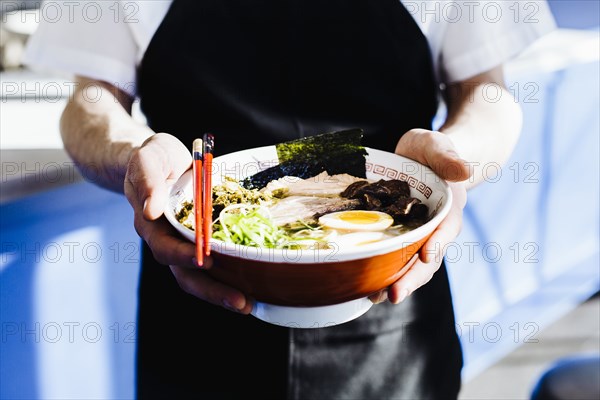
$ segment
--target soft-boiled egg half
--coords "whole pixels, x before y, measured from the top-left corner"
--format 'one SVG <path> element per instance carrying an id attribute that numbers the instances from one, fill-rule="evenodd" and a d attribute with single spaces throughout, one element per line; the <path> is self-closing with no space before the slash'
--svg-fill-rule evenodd
<path id="1" fill-rule="evenodd" d="M 393 218 L 389 215 L 385 213 L 377 211 L 357 210 L 350 210 L 348 211 L 344 211 L 336 212 L 324 215 L 319 218 L 319 224 L 334 229 L 353 231 L 382 231 L 393 225 Z"/>

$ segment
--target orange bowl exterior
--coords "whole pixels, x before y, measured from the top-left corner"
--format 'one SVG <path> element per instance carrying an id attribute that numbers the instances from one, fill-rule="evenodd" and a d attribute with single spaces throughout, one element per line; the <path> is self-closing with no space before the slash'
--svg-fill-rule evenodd
<path id="1" fill-rule="evenodd" d="M 273 263 L 243 259 L 215 252 L 212 253 L 215 263 L 208 273 L 216 279 L 238 289 L 259 301 L 277 305 L 306 307 L 336 304 L 368 296 L 390 285 L 400 278 L 410 268 L 407 264 L 430 236 L 429 235 L 419 241 L 392 252 L 368 258 L 339 262 L 307 263 Z"/>

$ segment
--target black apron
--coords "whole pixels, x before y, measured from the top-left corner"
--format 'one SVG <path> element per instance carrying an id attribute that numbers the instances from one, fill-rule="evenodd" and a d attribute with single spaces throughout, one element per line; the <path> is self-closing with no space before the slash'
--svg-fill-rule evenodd
<path id="1" fill-rule="evenodd" d="M 429 128 L 437 107 L 436 87 L 428 42 L 411 16 L 398 0 L 175 0 L 149 45 L 138 71 L 138 88 L 142 108 L 153 131 L 172 133 L 190 148 L 193 139 L 208 131 L 216 135 L 216 155 L 338 129 L 359 127 L 365 130 L 364 145 L 393 152 L 400 135 L 411 128 Z M 356 320 L 338 326 L 314 330 L 290 329 L 267 324 L 251 316 L 242 316 L 208 304 L 182 292 L 167 267 L 158 264 L 145 245 L 140 284 L 137 361 L 137 393 L 140 398 L 381 399 L 456 398 L 460 385 L 461 351 L 456 332 L 447 274 L 443 266 L 433 279 L 401 305 L 379 304 Z"/>

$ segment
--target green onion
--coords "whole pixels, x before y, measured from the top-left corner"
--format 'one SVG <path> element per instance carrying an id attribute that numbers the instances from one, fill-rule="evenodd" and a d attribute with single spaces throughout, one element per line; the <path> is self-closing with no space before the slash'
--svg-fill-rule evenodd
<path id="1" fill-rule="evenodd" d="M 271 219 L 270 213 L 266 207 L 259 205 L 233 204 L 224 208 L 215 222 L 212 237 L 226 242 L 248 246 L 281 249 L 300 249 L 320 244 L 325 242 L 330 233 L 304 224 L 306 228 L 290 233 L 285 229 L 275 225 Z"/>

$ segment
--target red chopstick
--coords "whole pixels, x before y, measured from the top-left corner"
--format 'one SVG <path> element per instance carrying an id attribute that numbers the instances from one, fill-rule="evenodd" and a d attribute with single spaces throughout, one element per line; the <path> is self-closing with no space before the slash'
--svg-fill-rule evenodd
<path id="1" fill-rule="evenodd" d="M 214 144 L 214 136 L 207 132 L 204 136 L 203 168 L 204 178 L 204 193 L 203 216 L 203 238 L 204 252 L 205 256 L 209 256 L 211 251 L 210 244 L 210 239 L 212 236 L 212 167 Z"/>
<path id="2" fill-rule="evenodd" d="M 198 267 L 202 267 L 203 263 L 204 255 L 202 247 L 203 239 L 203 216 L 204 212 L 203 191 L 203 139 L 195 139 L 192 147 L 193 159 L 193 193 L 195 220 L 196 260 Z"/>

